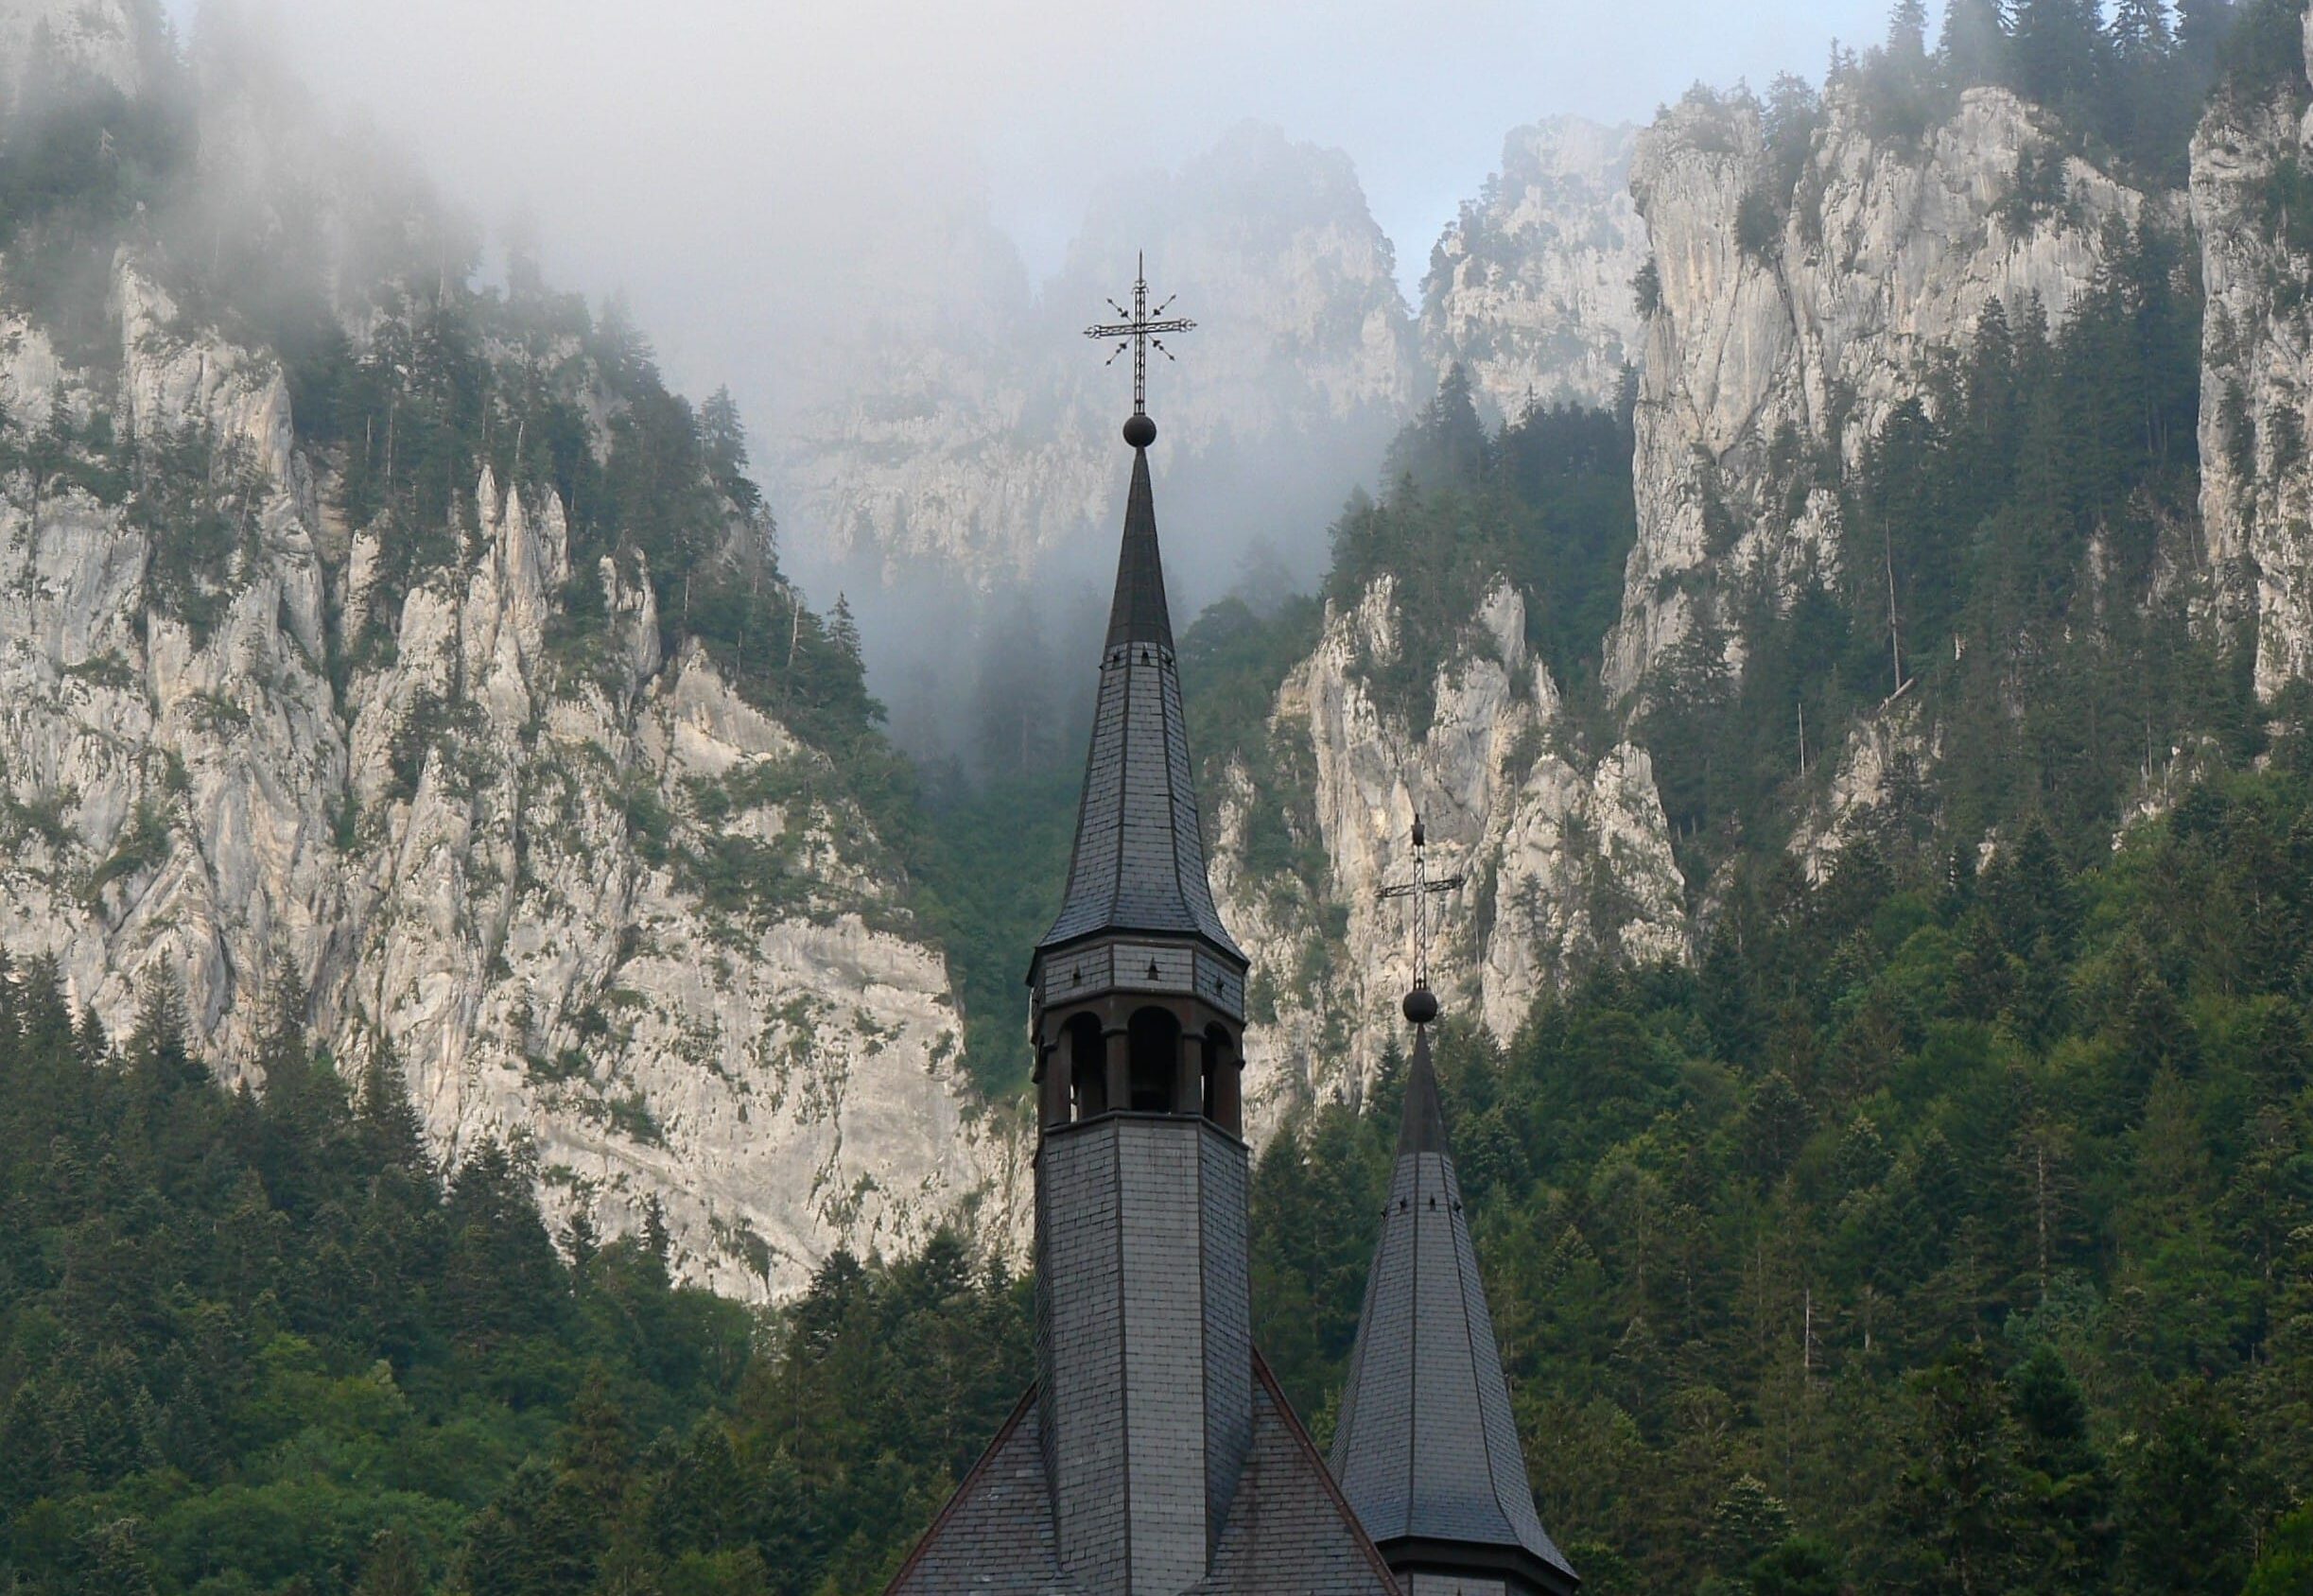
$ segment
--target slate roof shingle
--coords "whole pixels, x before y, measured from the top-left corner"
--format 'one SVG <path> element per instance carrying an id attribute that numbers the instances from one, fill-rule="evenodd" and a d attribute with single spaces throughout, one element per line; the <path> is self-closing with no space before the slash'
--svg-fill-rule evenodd
<path id="1" fill-rule="evenodd" d="M 1400 1596 L 1399 1587 L 1266 1367 L 1257 1355 L 1253 1371 L 1253 1434 L 1248 1455 L 1208 1574 L 1179 1596 Z M 1052 1519 L 1038 1444 L 1036 1391 L 1032 1387 L 887 1587 L 887 1596 L 1099 1596 L 1060 1570 L 1053 1545 Z"/>
<path id="2" fill-rule="evenodd" d="M 1052 1516 L 1039 1445 L 1035 1386 L 1030 1386 L 994 1439 L 914 1547 L 886 1590 L 892 1596 L 1089 1596 L 1058 1568 Z"/>
<path id="3" fill-rule="evenodd" d="M 1107 930 L 1188 935 L 1244 963 L 1214 908 L 1206 865 L 1145 452 L 1137 448 L 1068 890 L 1058 916 L 1038 945 L 1039 954 Z"/>
<path id="4" fill-rule="evenodd" d="M 1576 1576 L 1539 1521 L 1510 1408 L 1508 1391 L 1445 1133 L 1426 1032 L 1417 1032 L 1396 1166 L 1373 1260 L 1330 1461 L 1333 1474 L 1372 1538 L 1385 1549 L 1405 1541 L 1435 1549 L 1465 1548 L 1489 1559 L 1508 1558 L 1545 1589 L 1572 1589 Z"/>

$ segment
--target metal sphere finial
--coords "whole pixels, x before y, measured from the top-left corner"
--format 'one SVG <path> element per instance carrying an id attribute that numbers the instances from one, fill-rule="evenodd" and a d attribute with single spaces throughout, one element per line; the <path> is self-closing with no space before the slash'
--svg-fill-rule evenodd
<path id="1" fill-rule="evenodd" d="M 1402 1007 L 1406 1019 L 1417 1027 L 1424 1026 L 1435 1020 L 1440 1011 L 1439 1000 L 1426 985 L 1417 985 L 1409 991 L 1403 1001 Z"/>
<path id="2" fill-rule="evenodd" d="M 1122 427 L 1122 437 L 1129 445 L 1136 449 L 1145 449 L 1155 441 L 1156 429 L 1154 420 L 1144 413 L 1136 413 L 1127 419 Z"/>

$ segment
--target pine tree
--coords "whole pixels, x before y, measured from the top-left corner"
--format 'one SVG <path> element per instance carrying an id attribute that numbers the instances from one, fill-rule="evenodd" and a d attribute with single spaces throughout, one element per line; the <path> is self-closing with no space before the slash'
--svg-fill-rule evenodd
<path id="1" fill-rule="evenodd" d="M 426 1149 L 423 1126 L 407 1094 L 399 1063 L 390 1045 L 379 1039 L 361 1082 L 356 1119 L 368 1169 L 430 1179 L 433 1171 Z"/>
<path id="2" fill-rule="evenodd" d="M 1900 61 L 1923 61 L 1926 55 L 1926 30 L 1928 19 L 1925 0 L 1894 0 L 1890 14 L 1887 47 L 1890 57 Z"/>
<path id="3" fill-rule="evenodd" d="M 1982 1347 L 1963 1344 L 1909 1379 L 1917 1423 L 1911 1457 L 1898 1483 L 1895 1501 L 1898 1526 L 1910 1534 L 1922 1555 L 1910 1570 L 1919 1588 L 1987 1596 L 2009 1589 L 2021 1560 L 2024 1483 L 2014 1456 L 2015 1436 L 1994 1372 Z"/>
<path id="4" fill-rule="evenodd" d="M 2173 42 L 2166 0 L 2116 0 L 2110 29 L 2115 52 L 2123 62 L 2137 66 L 2156 61 L 2171 48 Z"/>
<path id="5" fill-rule="evenodd" d="M 1961 88 L 2007 82 L 2009 41 L 2006 17 L 2000 0 L 1946 0 L 1939 49 L 1945 75 Z"/>
<path id="6" fill-rule="evenodd" d="M 720 388 L 700 407 L 699 430 L 706 469 L 716 487 L 744 518 L 754 516 L 762 506 L 760 491 L 745 473 L 749 462 L 743 421 L 727 388 Z"/>

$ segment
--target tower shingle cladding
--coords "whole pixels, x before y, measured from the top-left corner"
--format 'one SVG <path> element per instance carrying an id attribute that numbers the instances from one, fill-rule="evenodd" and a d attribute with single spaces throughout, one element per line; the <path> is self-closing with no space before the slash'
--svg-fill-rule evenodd
<path id="1" fill-rule="evenodd" d="M 1248 1356 L 1207 1359 L 1207 1485 L 1209 1522 L 1217 1528 L 1226 1521 L 1251 1441 L 1253 1379 L 1249 1289 L 1248 1159 L 1243 1144 L 1216 1133 L 1200 1138 L 1201 1185 L 1209 1199 L 1204 1206 L 1203 1292 L 1209 1334 L 1223 1346 L 1243 1348 Z"/>
<path id="2" fill-rule="evenodd" d="M 1400 1139 L 1331 1456 L 1331 1469 L 1366 1529 L 1405 1580 L 1444 1579 L 1447 1592 L 1476 1578 L 1506 1591 L 1572 1590 L 1575 1575 L 1539 1520 L 1511 1412 L 1509 1395 L 1438 1105 L 1426 1036 L 1417 1038 Z"/>
<path id="3" fill-rule="evenodd" d="M 1062 1565 L 1090 1589 L 1174 1594 L 1203 1578 L 1250 1440 L 1252 1357 L 1244 1211 L 1246 1156 L 1243 1145 L 1198 1117 L 1116 1114 L 1047 1136 L 1040 1157 L 1039 1286 L 1045 1305 L 1039 1349 L 1039 1387 L 1050 1402 L 1045 1444 Z"/>

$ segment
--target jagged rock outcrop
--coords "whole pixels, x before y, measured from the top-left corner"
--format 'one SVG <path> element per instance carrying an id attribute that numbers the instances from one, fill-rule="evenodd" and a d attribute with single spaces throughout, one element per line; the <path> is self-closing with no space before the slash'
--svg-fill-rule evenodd
<path id="1" fill-rule="evenodd" d="M 0 87 L 9 105 L 22 103 L 27 87 L 40 94 L 70 87 L 62 78 L 78 76 L 132 96 L 151 78 L 163 32 L 153 0 L 13 0 L 0 8 Z"/>
<path id="2" fill-rule="evenodd" d="M 2269 699 L 2288 683 L 2313 675 L 2313 464 L 2305 444 L 2313 426 L 2313 11 L 2305 17 L 2306 76 L 2289 72 L 2281 86 L 2263 98 L 2220 90 L 2191 146 L 2191 205 L 2200 247 L 2204 307 L 2200 431 L 2202 535 L 2230 613 L 2254 629 L 2256 691 Z"/>
<path id="3" fill-rule="evenodd" d="M 999 1119 L 974 1115 L 944 962 L 896 897 L 897 874 L 826 758 L 732 689 L 695 645 L 664 661 L 646 573 L 613 562 L 573 573 L 561 503 L 481 479 L 457 520 L 457 558 L 382 598 L 376 526 L 323 551 L 326 460 L 300 449 L 280 364 L 202 328 L 127 257 L 112 289 L 121 332 L 117 368 L 76 371 L 21 317 L 0 328 L 0 394 L 16 448 L 48 427 L 54 403 L 78 446 L 8 479 L 0 532 L 0 943 L 16 959 L 53 956 L 78 1002 L 125 1029 L 156 983 L 182 994 L 190 1038 L 228 1077 L 248 1073 L 271 1007 L 286 996 L 348 1069 L 392 1054 L 434 1143 L 452 1159 L 480 1136 L 519 1137 L 534 1150 L 550 1217 L 586 1206 L 607 1233 L 634 1228 L 653 1198 L 664 1207 L 679 1274 L 742 1296 L 792 1291 L 832 1246 L 903 1248 L 978 1193 L 1005 1206 L 1014 1147 Z M 557 632 L 568 593 L 598 582 L 606 623 Z"/>
<path id="4" fill-rule="evenodd" d="M 1836 571 L 1839 539 L 1835 495 L 1811 478 L 1820 460 L 1851 471 L 1893 408 L 1919 394 L 1935 360 L 1967 346 L 1982 309 L 1996 298 L 2015 312 L 2032 295 L 2058 322 L 2106 261 L 2108 228 L 2134 225 L 2150 205 L 2165 222 L 2178 220 L 2173 196 L 2148 197 L 2069 152 L 2059 129 L 2005 89 L 1968 89 L 1952 115 L 1918 141 L 1874 136 L 1863 93 L 1837 83 L 1825 95 L 1825 118 L 1795 173 L 1778 173 L 1753 100 L 1693 93 L 1640 136 L 1630 182 L 1648 233 L 1659 299 L 1646 317 L 1634 468 L 1639 527 L 1619 621 L 1608 639 L 1603 677 L 1611 697 L 1628 703 L 1680 644 L 1712 623 L 1729 665 L 1739 668 L 1738 603 L 1761 582 L 1774 600 L 1793 596 L 1807 570 Z M 2026 155 L 2061 169 L 2062 200 L 2045 204 L 2017 191 Z"/>
<path id="5" fill-rule="evenodd" d="M 1638 360 L 1642 336 L 1631 281 L 1646 258 L 1645 230 L 1630 195 L 1629 175 L 1638 130 L 1562 115 L 1516 130 L 1505 138 L 1502 167 L 1460 212 L 1433 251 L 1424 282 L 1419 328 L 1423 356 L 1437 371 L 1458 361 L 1488 420 L 1514 419 L 1532 404 L 1571 400 L 1602 408 L 1617 402 L 1626 363 Z"/>
<path id="6" fill-rule="evenodd" d="M 1411 928 L 1405 905 L 1379 899 L 1380 887 L 1410 878 L 1412 820 L 1426 822 L 1434 876 L 1464 875 L 1466 884 L 1433 906 L 1435 982 L 1450 1007 L 1506 1040 L 1540 996 L 1595 964 L 1684 956 L 1688 940 L 1685 894 L 1646 752 L 1625 742 L 1593 758 L 1581 750 L 1546 667 L 1526 651 L 1524 598 L 1509 584 L 1495 584 L 1459 644 L 1435 670 L 1434 719 L 1420 737 L 1378 702 L 1367 670 L 1404 648 L 1392 582 L 1381 579 L 1353 609 L 1329 611 L 1320 645 L 1284 682 L 1269 724 L 1278 775 L 1258 785 L 1239 763 L 1220 792 L 1213 878 L 1227 923 L 1254 963 L 1247 1047 L 1249 1123 L 1264 1134 L 1294 1102 L 1357 1095 L 1394 1032 L 1385 1024 L 1410 978 Z M 1315 857 L 1315 868 L 1299 873 L 1264 861 L 1258 832 L 1281 826 Z"/>
<path id="7" fill-rule="evenodd" d="M 1275 515 L 1281 483 L 1323 474 L 1320 516 L 1347 486 L 1334 462 L 1373 458 L 1417 391 L 1412 324 L 1395 285 L 1392 248 L 1372 219 L 1346 154 L 1291 143 L 1276 129 L 1247 123 L 1176 174 L 1156 174 L 1129 184 L 1130 205 L 1109 200 L 1088 219 L 1060 272 L 1032 297 L 1016 256 L 991 228 L 957 230 L 965 280 L 984 286 L 983 298 L 960 310 L 928 306 L 904 338 L 881 338 L 860 355 L 850 390 L 796 417 L 777 445 L 774 485 L 792 544 L 895 583 L 930 567 L 936 581 L 992 587 L 1037 570 L 1057 550 L 1115 521 L 1123 490 L 1116 460 L 1116 426 L 1129 408 L 1129 376 L 1086 347 L 1079 330 L 1127 291 L 1136 253 L 1145 246 L 1151 285 L 1201 324 L 1173 365 L 1156 356 L 1162 460 L 1196 459 L 1234 485 L 1210 496 L 1223 512 L 1232 492 L 1249 500 L 1248 515 Z M 1214 526 L 1206 535 L 1216 541 L 1250 529 Z"/>

